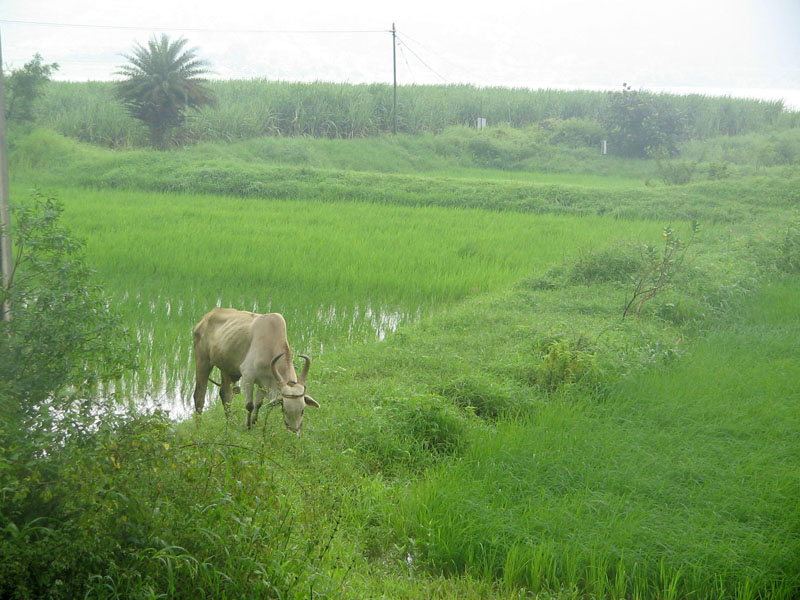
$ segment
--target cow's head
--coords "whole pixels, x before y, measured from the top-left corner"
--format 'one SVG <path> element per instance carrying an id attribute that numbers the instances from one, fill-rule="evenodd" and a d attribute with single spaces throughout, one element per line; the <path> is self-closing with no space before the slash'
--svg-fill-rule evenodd
<path id="1" fill-rule="evenodd" d="M 319 404 L 306 393 L 305 381 L 311 364 L 311 359 L 305 355 L 298 355 L 306 361 L 300 376 L 297 381 L 285 380 L 276 369 L 276 362 L 285 354 L 281 353 L 274 358 L 271 363 L 271 369 L 274 379 L 279 384 L 281 398 L 273 403 L 281 402 L 284 421 L 287 428 L 299 436 L 301 435 L 304 410 L 306 406 L 313 406 L 319 409 Z"/>

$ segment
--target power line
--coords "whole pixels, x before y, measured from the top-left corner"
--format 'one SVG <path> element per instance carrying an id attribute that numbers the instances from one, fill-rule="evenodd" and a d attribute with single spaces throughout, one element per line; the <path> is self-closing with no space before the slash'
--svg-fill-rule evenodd
<path id="1" fill-rule="evenodd" d="M 12 20 L 0 19 L 0 23 L 8 24 L 52 27 L 75 28 L 107 29 L 116 30 L 173 31 L 183 31 L 197 33 L 212 33 L 263 34 L 361 34 L 390 33 L 390 30 L 293 30 L 267 29 L 230 29 L 208 28 L 167 27 L 147 26 L 102 25 L 98 24 L 66 23 L 35 21 Z"/>
<path id="2" fill-rule="evenodd" d="M 411 75 L 413 81 L 414 79 L 414 75 L 413 71 L 403 50 L 403 48 L 405 45 L 402 41 L 398 40 L 398 47 Z"/>
<path id="3" fill-rule="evenodd" d="M 440 78 L 443 82 L 448 83 L 447 79 L 426 63 L 410 46 L 403 42 L 403 45 L 411 52 L 414 57 L 416 57 L 423 66 Z"/>
<path id="4" fill-rule="evenodd" d="M 413 37 L 412 37 L 405 32 L 401 32 L 408 48 L 408 43 L 409 40 L 419 46 L 423 50 L 431 54 L 436 54 L 438 59 L 442 60 L 463 73 L 468 75 L 472 75 L 471 71 L 461 65 L 455 63 L 442 54 L 438 53 L 431 49 L 421 42 Z"/>

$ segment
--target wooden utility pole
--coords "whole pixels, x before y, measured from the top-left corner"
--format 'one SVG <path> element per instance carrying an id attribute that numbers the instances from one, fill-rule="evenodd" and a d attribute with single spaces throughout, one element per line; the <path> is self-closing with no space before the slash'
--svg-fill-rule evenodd
<path id="1" fill-rule="evenodd" d="M 396 57 L 396 32 L 395 23 L 393 23 L 391 33 L 392 33 L 393 53 L 393 125 L 392 129 L 394 135 L 397 133 L 397 80 Z"/>
<path id="2" fill-rule="evenodd" d="M 6 291 L 10 288 L 12 263 L 11 226 L 9 203 L 9 185 L 6 128 L 5 119 L 5 102 L 3 85 L 2 62 L 2 44 L 0 40 L 0 261 L 2 269 L 2 289 Z M 1 309 L 3 321 L 11 321 L 11 311 L 8 299 L 3 302 Z"/>

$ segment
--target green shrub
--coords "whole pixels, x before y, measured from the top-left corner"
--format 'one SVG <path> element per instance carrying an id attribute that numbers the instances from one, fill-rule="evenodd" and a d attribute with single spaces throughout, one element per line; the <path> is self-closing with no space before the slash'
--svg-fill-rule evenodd
<path id="1" fill-rule="evenodd" d="M 756 151 L 756 160 L 758 165 L 766 167 L 782 165 L 790 165 L 796 163 L 800 154 L 800 149 L 796 140 L 791 139 L 785 136 L 777 136 L 773 135 L 760 143 Z"/>
<path id="2" fill-rule="evenodd" d="M 518 402 L 503 385 L 485 376 L 462 376 L 457 379 L 444 383 L 436 388 L 436 393 L 452 401 L 457 405 L 470 411 L 482 418 L 494 420 L 504 415 L 511 413 Z"/>
<path id="3" fill-rule="evenodd" d="M 698 165 L 698 161 L 671 159 L 669 151 L 663 147 L 648 150 L 649 157 L 655 159 L 658 176 L 666 185 L 684 185 L 691 182 Z"/>
<path id="4" fill-rule="evenodd" d="M 585 348 L 585 344 L 580 340 L 574 343 L 568 341 L 564 339 L 552 339 L 543 343 L 541 361 L 535 369 L 535 384 L 550 392 L 571 384 L 576 384 L 582 387 L 594 387 L 600 382 L 602 374 L 594 354 L 589 350 Z"/>
<path id="5" fill-rule="evenodd" d="M 468 143 L 469 150 L 476 160 L 478 164 L 488 167 L 496 167 L 503 164 L 503 156 L 498 146 L 486 137 L 474 137 Z"/>
<path id="6" fill-rule="evenodd" d="M 595 252 L 587 252 L 581 248 L 578 258 L 569 273 L 569 281 L 586 285 L 611 282 L 618 283 L 626 283 L 630 281 L 631 276 L 640 270 L 642 266 L 641 258 L 630 245 L 621 246 L 615 247 Z"/>
<path id="7" fill-rule="evenodd" d="M 114 378 L 133 366 L 133 349 L 119 315 L 110 309 L 104 292 L 92 282 L 92 273 L 84 261 L 82 246 L 60 223 L 63 208 L 57 199 L 34 192 L 31 200 L 14 205 L 13 244 L 13 272 L 9 287 L 0 291 L 0 303 L 8 300 L 13 319 L 0 322 L 0 399 L 3 419 L 17 436 L 30 436 L 34 444 L 61 433 L 61 424 L 69 422 L 69 411 L 91 396 L 94 384 Z"/>
<path id="8" fill-rule="evenodd" d="M 731 165 L 727 162 L 712 162 L 706 166 L 707 178 L 713 180 L 719 180 L 728 178 L 731 174 Z"/>
<path id="9" fill-rule="evenodd" d="M 795 273 L 800 272 L 800 222 L 794 222 L 788 226 L 786 232 L 778 244 L 777 252 L 776 265 L 779 270 L 786 273 Z"/>
<path id="10" fill-rule="evenodd" d="M 596 120 L 589 118 L 576 118 L 562 120 L 553 119 L 542 122 L 538 125 L 548 131 L 548 141 L 552 144 L 558 144 L 570 147 L 593 147 L 599 150 L 600 143 L 606 136 L 606 131 L 603 125 Z"/>
<path id="11" fill-rule="evenodd" d="M 685 111 L 673 104 L 667 96 L 632 90 L 630 86 L 623 84 L 623 91 L 609 93 L 607 107 L 602 120 L 609 134 L 609 145 L 611 153 L 631 157 L 646 157 L 649 151 L 662 148 L 670 155 L 675 155 L 678 150 L 678 143 L 689 138 L 689 123 Z"/>
<path id="12" fill-rule="evenodd" d="M 390 472 L 400 466 L 416 468 L 428 466 L 439 457 L 454 454 L 463 444 L 467 426 L 465 418 L 454 405 L 444 398 L 430 395 L 419 394 L 415 395 L 387 398 L 374 405 L 372 411 L 364 416 L 358 431 L 354 431 L 354 445 L 367 462 L 374 460 L 381 470 Z"/>
<path id="13" fill-rule="evenodd" d="M 532 386 L 545 393 L 561 392 L 573 388 L 585 389 L 591 391 L 597 391 L 601 385 L 606 374 L 597 355 L 597 349 L 590 346 L 585 338 L 570 339 L 560 333 L 533 340 L 527 351 L 523 350 L 511 370 L 513 375 L 526 385 Z"/>

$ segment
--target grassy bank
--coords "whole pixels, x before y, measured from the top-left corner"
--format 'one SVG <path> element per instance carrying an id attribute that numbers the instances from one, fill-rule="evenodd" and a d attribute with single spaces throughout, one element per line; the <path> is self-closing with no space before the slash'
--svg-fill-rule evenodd
<path id="1" fill-rule="evenodd" d="M 250 142 L 232 146 L 203 146 L 167 153 L 148 151 L 118 152 L 94 148 L 41 130 L 22 137 L 12 146 L 12 164 L 21 183 L 39 186 L 65 185 L 105 189 L 121 189 L 190 194 L 212 194 L 252 198 L 301 199 L 328 202 L 353 201 L 416 207 L 433 206 L 485 209 L 499 211 L 576 215 L 604 215 L 634 219 L 685 220 L 735 222 L 793 207 L 797 202 L 798 176 L 791 162 L 775 168 L 733 163 L 723 179 L 710 175 L 711 165 L 705 165 L 694 182 L 683 185 L 657 184 L 658 166 L 655 161 L 609 159 L 595 154 L 583 161 L 583 153 L 547 159 L 560 162 L 559 176 L 533 160 L 528 170 L 509 175 L 503 170 L 487 168 L 469 147 L 474 134 L 465 130 L 452 133 L 452 144 L 433 137 L 425 139 L 315 141 L 317 151 L 306 153 L 307 166 L 291 166 L 296 140 Z M 532 151 L 545 156 L 548 149 L 531 141 Z M 513 154 L 499 134 L 498 146 Z M 425 162 L 427 168 L 416 168 L 414 160 Z M 583 167 L 572 178 L 575 165 Z M 350 168 L 337 167 L 344 161 Z"/>
<path id="2" fill-rule="evenodd" d="M 389 519 L 412 557 L 447 573 L 481 573 L 510 592 L 522 586 L 535 593 L 568 590 L 577 597 L 794 597 L 800 589 L 799 516 L 795 502 L 786 502 L 800 493 L 795 475 L 800 462 L 800 449 L 796 442 L 799 363 L 796 330 L 800 317 L 796 279 L 769 286 L 737 308 L 738 313 L 673 364 L 635 375 L 612 386 L 601 403 L 583 393 L 540 405 L 520 421 L 499 423 L 491 435 L 477 434 L 460 460 L 433 470 L 421 483 L 401 493 L 400 507 Z"/>

